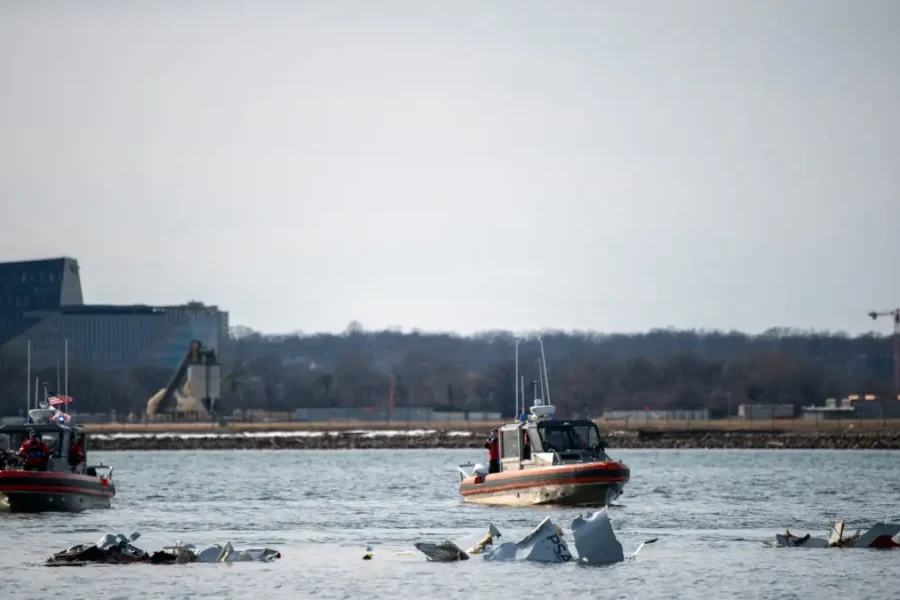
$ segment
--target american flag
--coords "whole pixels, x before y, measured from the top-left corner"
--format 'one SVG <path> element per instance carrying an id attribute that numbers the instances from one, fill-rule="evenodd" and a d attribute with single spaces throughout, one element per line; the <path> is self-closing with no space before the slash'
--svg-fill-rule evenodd
<path id="1" fill-rule="evenodd" d="M 49 398 L 49 406 L 59 406 L 69 404 L 74 402 L 74 398 L 63 395 L 54 395 Z"/>

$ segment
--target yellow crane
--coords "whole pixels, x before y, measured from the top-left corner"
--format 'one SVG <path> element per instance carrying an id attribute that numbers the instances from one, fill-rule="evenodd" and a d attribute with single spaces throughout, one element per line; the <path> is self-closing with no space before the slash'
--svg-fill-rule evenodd
<path id="1" fill-rule="evenodd" d="M 894 322 L 893 351 L 894 383 L 894 387 L 895 399 L 900 399 L 900 308 L 891 310 L 869 312 L 868 315 L 874 320 L 880 317 L 892 317 Z"/>

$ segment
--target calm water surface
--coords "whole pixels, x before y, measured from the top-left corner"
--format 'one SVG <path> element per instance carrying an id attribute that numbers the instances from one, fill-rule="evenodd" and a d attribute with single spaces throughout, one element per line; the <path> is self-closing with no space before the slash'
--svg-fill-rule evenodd
<path id="1" fill-rule="evenodd" d="M 620 450 L 612 454 L 630 464 L 633 479 L 611 514 L 614 528 L 628 553 L 643 539 L 659 537 L 634 560 L 606 567 L 496 563 L 478 559 L 452 564 L 429 564 L 412 546 L 413 542 L 450 539 L 463 546 L 475 542 L 493 521 L 509 541 L 523 535 L 549 515 L 569 533 L 569 522 L 580 511 L 540 508 L 509 509 L 461 504 L 455 464 L 484 458 L 481 452 L 468 450 L 282 451 L 124 452 L 94 453 L 93 458 L 115 465 L 118 493 L 112 509 L 73 515 L 0 515 L 0 586 L 3 598 L 40 598 L 58 595 L 60 580 L 67 580 L 67 598 L 302 598 L 535 598 L 778 598 L 855 599 L 896 597 L 900 588 L 900 552 L 770 549 L 762 543 L 787 526 L 794 532 L 824 535 L 830 518 L 845 518 L 852 529 L 881 519 L 900 520 L 900 453 L 821 451 Z M 273 563 L 107 566 L 49 569 L 39 565 L 51 553 L 77 543 L 93 542 L 106 532 L 142 532 L 138 545 L 150 551 L 179 540 L 200 544 L 233 542 L 235 546 L 265 545 L 282 550 L 283 560 Z M 375 547 L 374 561 L 361 561 L 367 543 Z"/>

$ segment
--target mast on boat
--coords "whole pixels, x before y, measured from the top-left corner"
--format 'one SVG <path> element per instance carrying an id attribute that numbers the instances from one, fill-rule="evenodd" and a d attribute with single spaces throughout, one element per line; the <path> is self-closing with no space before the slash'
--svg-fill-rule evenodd
<path id="1" fill-rule="evenodd" d="M 539 386 L 535 388 L 535 399 L 542 399 L 546 397 L 545 390 L 544 382 L 542 374 L 542 368 L 540 359 L 537 359 L 537 365 L 539 378 L 534 382 Z M 540 395 L 538 395 L 538 388 L 540 392 Z"/>
<path id="2" fill-rule="evenodd" d="M 517 421 L 520 414 L 519 411 L 519 359 L 519 339 L 516 337 L 515 344 L 515 369 L 514 384 L 515 388 L 514 409 L 514 414 L 513 416 Z"/>
<path id="3" fill-rule="evenodd" d="M 65 386 L 63 394 L 68 398 L 68 340 L 66 337 L 64 340 L 64 352 Z"/>
<path id="4" fill-rule="evenodd" d="M 543 365 L 543 374 L 546 392 L 546 405 L 552 405 L 549 386 L 549 380 L 547 374 L 547 367 L 546 360 L 542 338 L 538 338 L 540 346 L 541 352 L 541 357 Z"/>
<path id="5" fill-rule="evenodd" d="M 550 393 L 545 352 L 542 338 L 538 337 L 537 340 L 540 346 L 541 355 L 537 362 L 539 379 L 533 381 L 534 393 L 534 404 L 530 416 L 526 413 L 525 396 L 525 376 L 519 373 L 519 345 L 520 341 L 517 337 L 515 344 L 515 387 L 517 420 L 523 418 L 536 420 L 552 416 L 555 410 L 552 405 Z M 521 397 L 521 413 L 519 413 L 519 401 Z M 541 407 L 537 411 L 535 407 Z"/>
<path id="6" fill-rule="evenodd" d="M 517 420 L 521 418 L 521 415 L 525 414 L 525 378 L 524 374 L 520 376 L 520 383 L 521 405 L 521 412 L 517 416 Z"/>
<path id="7" fill-rule="evenodd" d="M 32 339 L 28 338 L 27 343 L 27 369 L 26 378 L 27 382 L 26 399 L 26 416 L 31 408 L 31 381 L 30 377 L 31 357 L 31 340 Z"/>

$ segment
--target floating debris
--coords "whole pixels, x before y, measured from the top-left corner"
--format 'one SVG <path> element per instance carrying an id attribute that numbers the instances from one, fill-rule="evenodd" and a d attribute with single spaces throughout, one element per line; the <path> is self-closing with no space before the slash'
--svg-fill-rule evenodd
<path id="1" fill-rule="evenodd" d="M 564 563 L 573 561 L 590 564 L 610 564 L 634 557 L 645 545 L 655 543 L 656 539 L 648 540 L 640 545 L 636 551 L 626 557 L 612 529 L 606 509 L 578 516 L 572 523 L 572 528 L 577 557 L 570 551 L 562 530 L 547 517 L 532 532 L 520 541 L 504 543 L 494 547 L 493 540 L 502 536 L 493 524 L 477 545 L 466 552 L 450 541 L 435 543 L 421 542 L 415 544 L 416 549 L 424 553 L 429 561 L 440 562 L 451 562 L 468 560 L 471 555 L 482 554 L 485 560 L 502 561 L 529 561 L 545 563 Z"/>
<path id="2" fill-rule="evenodd" d="M 774 546 L 779 547 L 834 548 L 860 548 L 887 549 L 900 548 L 900 543 L 896 542 L 893 538 L 900 534 L 900 524 L 891 524 L 882 522 L 876 523 L 865 532 L 861 534 L 859 529 L 849 536 L 844 538 L 845 521 L 839 520 L 833 523 L 827 538 L 815 538 L 808 534 L 799 537 L 786 529 L 784 534 L 776 534 Z"/>
<path id="3" fill-rule="evenodd" d="M 139 563 L 162 564 L 183 564 L 195 562 L 227 562 L 270 561 L 281 558 L 281 552 L 268 548 L 252 548 L 244 550 L 236 550 L 229 541 L 224 546 L 213 545 L 198 549 L 192 544 L 182 545 L 178 543 L 174 546 L 164 548 L 151 554 L 131 544 L 140 537 L 140 533 L 134 533 L 127 537 L 120 534 L 107 534 L 96 543 L 89 545 L 77 545 L 55 554 L 46 561 L 46 566 L 82 566 L 88 564 L 126 564 Z"/>

